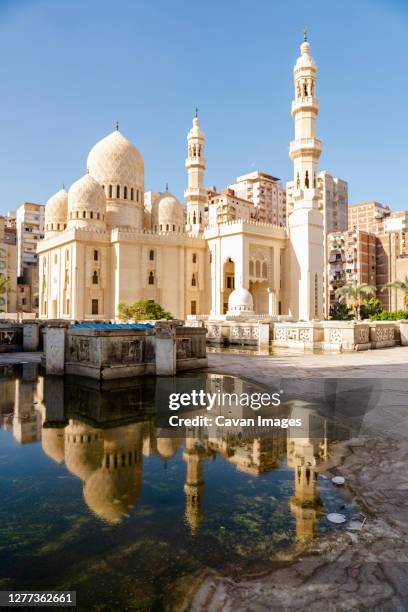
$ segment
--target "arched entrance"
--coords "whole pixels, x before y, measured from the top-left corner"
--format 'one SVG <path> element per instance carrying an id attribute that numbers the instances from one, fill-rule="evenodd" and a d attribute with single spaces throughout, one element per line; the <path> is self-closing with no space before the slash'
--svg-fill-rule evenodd
<path id="1" fill-rule="evenodd" d="M 228 307 L 228 298 L 231 293 L 235 288 L 235 266 L 234 262 L 231 258 L 227 258 L 223 266 L 223 282 L 222 305 L 222 310 L 223 314 L 226 314 Z"/>

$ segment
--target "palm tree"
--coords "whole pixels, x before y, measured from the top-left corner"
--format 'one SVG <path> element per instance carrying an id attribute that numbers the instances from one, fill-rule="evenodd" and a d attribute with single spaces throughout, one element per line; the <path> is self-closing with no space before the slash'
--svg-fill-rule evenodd
<path id="1" fill-rule="evenodd" d="M 8 281 L 6 276 L 2 273 L 0 273 L 0 294 L 2 294 L 6 292 Z"/>
<path id="2" fill-rule="evenodd" d="M 352 284 L 348 284 L 336 289 L 335 294 L 338 299 L 348 301 L 354 311 L 355 316 L 357 320 L 360 320 L 360 309 L 363 301 L 368 297 L 376 295 L 376 287 L 354 281 Z"/>
<path id="3" fill-rule="evenodd" d="M 382 289 L 382 291 L 384 291 L 388 288 L 394 288 L 403 292 L 404 294 L 404 304 L 405 308 L 408 308 L 408 277 L 406 274 L 404 280 L 398 280 L 398 279 L 392 282 L 386 284 Z"/>

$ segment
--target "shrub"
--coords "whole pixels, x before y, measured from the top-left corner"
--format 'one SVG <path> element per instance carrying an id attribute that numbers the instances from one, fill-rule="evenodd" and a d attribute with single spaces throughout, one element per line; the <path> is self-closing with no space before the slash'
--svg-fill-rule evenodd
<path id="1" fill-rule="evenodd" d="M 400 310 L 398 311 L 384 311 L 370 316 L 370 319 L 373 320 L 408 320 L 408 310 Z"/>
<path id="2" fill-rule="evenodd" d="M 142 300 L 129 305 L 121 303 L 118 306 L 118 314 L 120 319 L 126 321 L 133 320 L 137 321 L 144 320 L 148 320 L 173 319 L 172 315 L 153 300 Z"/>

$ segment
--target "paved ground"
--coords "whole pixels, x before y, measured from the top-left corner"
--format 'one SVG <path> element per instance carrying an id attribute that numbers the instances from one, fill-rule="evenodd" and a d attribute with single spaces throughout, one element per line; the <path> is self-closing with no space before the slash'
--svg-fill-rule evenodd
<path id="1" fill-rule="evenodd" d="M 212 352 L 208 353 L 209 370 L 219 373 L 226 373 L 256 380 L 262 375 L 262 380 L 269 376 L 275 377 L 279 376 L 291 378 L 328 377 L 354 377 L 365 378 L 388 377 L 394 378 L 408 376 L 408 347 L 394 347 L 384 349 L 338 354 L 302 354 L 280 355 L 235 354 L 231 352 Z"/>
<path id="2" fill-rule="evenodd" d="M 350 440 L 332 445 L 330 461 L 322 469 L 327 475 L 342 474 L 346 479 L 346 484 L 358 507 L 367 517 L 367 523 L 360 532 L 344 532 L 329 539 L 309 545 L 289 567 L 280 568 L 258 577 L 242 577 L 238 581 L 214 572 L 197 577 L 198 585 L 176 608 L 193 612 L 218 612 L 309 611 L 313 612 L 348 611 L 392 612 L 408 610 L 408 375 L 408 348 L 398 348 L 340 355 L 303 355 L 274 357 L 213 352 L 209 356 L 209 371 L 234 375 L 271 387 L 276 386 L 276 380 L 291 379 L 281 383 L 295 393 L 303 390 L 308 397 L 316 391 L 339 411 L 340 420 L 351 428 L 355 435 Z"/>

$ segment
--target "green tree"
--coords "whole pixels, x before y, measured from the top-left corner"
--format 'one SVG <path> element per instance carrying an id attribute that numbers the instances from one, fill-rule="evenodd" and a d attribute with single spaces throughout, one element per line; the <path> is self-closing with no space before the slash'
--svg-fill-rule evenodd
<path id="1" fill-rule="evenodd" d="M 145 320 L 173 319 L 172 315 L 153 300 L 142 300 L 129 305 L 122 303 L 118 304 L 118 313 L 120 320 L 128 321 L 132 320 L 136 321 Z"/>
<path id="2" fill-rule="evenodd" d="M 335 302 L 330 308 L 329 318 L 333 320 L 348 320 L 351 318 L 350 313 L 350 309 L 346 303 L 342 302 Z"/>
<path id="3" fill-rule="evenodd" d="M 404 296 L 404 304 L 405 308 L 408 308 L 408 277 L 406 274 L 404 280 L 396 280 L 392 282 L 386 284 L 382 289 L 382 291 L 384 291 L 388 288 L 394 288 L 403 292 Z"/>
<path id="4" fill-rule="evenodd" d="M 370 318 L 379 314 L 383 311 L 383 304 L 379 299 L 375 297 L 371 297 L 370 299 L 365 301 L 361 304 L 360 311 L 360 315 L 362 319 L 366 319 Z"/>
<path id="5" fill-rule="evenodd" d="M 357 320 L 361 319 L 360 309 L 364 300 L 370 296 L 375 297 L 376 293 L 376 288 L 365 283 L 361 283 L 354 282 L 354 283 L 345 285 L 335 290 L 336 297 L 340 300 L 350 304 L 351 307 Z"/>

